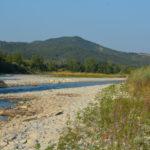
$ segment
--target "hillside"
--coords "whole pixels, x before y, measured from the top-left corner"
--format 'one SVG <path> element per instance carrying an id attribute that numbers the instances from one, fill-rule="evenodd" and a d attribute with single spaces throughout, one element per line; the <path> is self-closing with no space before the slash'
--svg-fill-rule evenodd
<path id="1" fill-rule="evenodd" d="M 35 41 L 30 43 L 16 42 L 8 42 L 0 41 L 0 51 L 4 52 L 5 53 L 14 53 L 18 52 L 22 54 L 23 54 L 24 57 L 29 58 L 34 54 L 39 55 L 45 58 L 46 59 L 54 59 L 65 60 L 69 58 L 74 58 L 80 61 L 82 61 L 86 58 L 93 58 L 99 61 L 106 62 L 112 62 L 112 63 L 128 65 L 133 66 L 138 66 L 150 64 L 150 55 L 146 54 L 129 53 L 113 50 L 109 48 L 104 47 L 100 45 L 83 39 L 79 37 L 75 36 L 76 37 L 65 37 L 50 39 L 43 41 Z"/>

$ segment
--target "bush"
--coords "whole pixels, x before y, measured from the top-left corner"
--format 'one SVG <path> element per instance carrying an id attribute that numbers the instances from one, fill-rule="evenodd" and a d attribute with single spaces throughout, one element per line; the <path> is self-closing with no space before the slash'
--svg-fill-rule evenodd
<path id="1" fill-rule="evenodd" d="M 126 149 L 136 149 L 140 148 L 145 150 L 149 148 L 148 133 L 150 128 L 148 125 L 149 121 L 148 117 L 148 110 L 141 99 L 128 98 L 120 97 L 112 98 L 117 95 L 113 94 L 115 90 L 114 87 L 109 88 L 109 92 L 105 90 L 103 98 L 96 103 L 91 106 L 87 108 L 78 116 L 78 120 L 79 124 L 72 128 L 68 126 L 68 131 L 64 133 L 62 137 L 60 137 L 57 149 L 62 150 L 73 149 L 77 150 L 84 149 L 111 149 L 115 150 Z"/>
<path id="2" fill-rule="evenodd" d="M 130 93 L 134 95 L 139 96 L 144 94 L 145 95 L 149 95 L 150 97 L 150 67 L 145 67 L 147 68 L 142 68 L 133 72 L 132 72 L 127 81 L 128 89 Z"/>
<path id="3" fill-rule="evenodd" d="M 127 90 L 125 84 L 120 86 L 112 86 L 104 90 L 102 94 L 98 95 L 97 99 L 97 103 L 91 105 L 78 114 L 77 120 L 68 126 L 67 130 L 63 132 L 62 136 L 60 137 L 59 142 L 57 148 L 59 150 L 80 150 L 84 149 L 97 150 L 109 149 L 114 150 L 137 149 L 148 150 L 150 146 L 150 104 L 148 99 L 141 93 L 141 97 L 134 96 L 129 94 Z M 131 80 L 131 79 L 138 79 L 142 84 L 140 88 L 150 88 L 150 84 L 147 84 L 147 82 L 150 82 L 148 74 L 149 69 L 143 70 L 145 74 L 141 79 L 140 74 L 141 70 L 134 74 L 138 75 L 133 78 L 133 74 L 129 78 L 127 82 L 128 85 L 133 84 L 130 86 L 136 86 L 136 80 Z"/>

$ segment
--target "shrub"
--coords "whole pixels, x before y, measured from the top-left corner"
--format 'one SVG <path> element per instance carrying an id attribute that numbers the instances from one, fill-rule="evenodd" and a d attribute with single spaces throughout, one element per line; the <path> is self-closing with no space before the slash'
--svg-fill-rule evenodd
<path id="1" fill-rule="evenodd" d="M 112 86 L 104 90 L 103 94 L 101 94 L 102 98 L 101 99 L 99 95 L 97 98 L 97 103 L 87 107 L 84 111 L 79 114 L 74 126 L 73 128 L 69 126 L 67 132 L 65 131 L 60 138 L 57 149 L 60 150 L 66 150 L 70 149 L 71 150 L 90 149 L 94 150 L 109 149 L 115 150 L 126 149 L 141 149 L 148 150 L 150 144 L 149 137 L 150 125 L 149 127 L 150 121 L 149 111 L 150 112 L 149 106 L 145 105 L 144 99 L 130 96 L 125 96 L 126 94 L 125 87 L 116 88 L 115 86 Z"/>
<path id="2" fill-rule="evenodd" d="M 133 72 L 132 73 L 129 77 L 127 81 L 128 88 L 130 93 L 134 95 L 135 97 L 135 95 L 139 96 L 144 94 L 145 95 L 149 94 L 148 95 L 150 94 L 149 90 L 150 92 L 150 67 L 145 67 L 147 68 L 142 68 Z"/>
<path id="3" fill-rule="evenodd" d="M 150 99 L 149 95 L 150 85 L 150 68 L 143 68 L 136 71 L 131 74 L 128 79 L 126 83 L 121 85 L 113 85 L 103 90 L 103 92 L 96 96 L 96 103 L 90 105 L 79 113 L 78 112 L 77 118 L 75 121 L 68 125 L 67 129 L 63 132 L 59 139 L 58 145 L 53 149 L 62 150 L 81 150 L 85 149 L 90 150 L 124 150 L 128 149 L 135 150 L 148 150 L 150 146 Z M 139 90 L 139 92 L 136 91 Z"/>

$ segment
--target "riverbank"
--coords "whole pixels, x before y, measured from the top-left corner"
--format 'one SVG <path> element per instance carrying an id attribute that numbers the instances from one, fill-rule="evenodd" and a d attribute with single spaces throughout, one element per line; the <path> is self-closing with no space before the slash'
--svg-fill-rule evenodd
<path id="1" fill-rule="evenodd" d="M 94 73 L 80 72 L 72 72 L 66 71 L 63 71 L 59 72 L 51 72 L 50 75 L 58 77 L 69 77 L 84 78 L 123 78 L 127 77 L 127 74 L 118 74 L 120 73 L 116 74 L 110 74 L 98 73 Z"/>
<path id="2" fill-rule="evenodd" d="M 99 91 L 112 83 L 111 82 L 103 85 L 95 85 L 83 87 L 65 88 L 48 90 L 32 92 L 13 93 L 5 94 L 0 94 L 0 98 L 11 99 L 16 99 L 18 100 L 27 99 L 26 103 L 21 104 L 20 109 L 25 113 L 18 113 L 9 121 L 1 126 L 1 131 L 0 148 L 3 150 L 14 150 L 18 149 L 23 150 L 35 150 L 34 146 L 39 142 L 43 150 L 51 142 L 56 142 L 58 139 L 61 132 L 66 125 L 66 121 L 67 121 L 69 117 L 72 121 L 75 117 L 77 112 L 82 109 L 86 107 L 90 103 L 95 101 L 94 98 Z M 9 83 L 13 83 L 14 81 L 20 84 L 20 80 L 23 81 L 23 76 L 20 77 L 22 78 L 17 80 L 15 75 L 13 77 L 14 79 L 10 78 L 6 80 L 8 84 Z M 103 81 L 105 79 L 83 79 L 83 78 L 79 81 Z M 23 83 L 28 83 L 30 82 L 26 79 L 32 76 L 27 76 Z M 78 81 L 78 79 L 69 78 L 70 81 Z M 32 77 L 33 81 L 37 81 L 35 80 L 40 78 L 38 77 Z M 46 76 L 46 79 L 42 79 L 42 81 L 46 81 L 48 79 Z M 106 79 L 105 80 L 111 81 L 115 79 Z M 62 80 L 64 78 L 59 78 Z M 120 80 L 122 79 L 117 79 Z M 39 81 L 41 80 L 36 80 Z"/>
<path id="3" fill-rule="evenodd" d="M 135 150 L 139 149 L 144 150 L 148 150 L 150 147 L 150 133 L 149 135 L 150 127 L 150 71 L 150 67 L 142 68 L 132 73 L 124 84 L 111 86 L 103 90 L 96 98 L 97 102 L 89 106 L 80 112 L 75 120 L 76 121 L 71 122 L 61 135 L 57 144 L 48 145 L 49 149 L 65 150 L 70 149 L 104 149 L 121 150 L 130 149 Z"/>
<path id="4" fill-rule="evenodd" d="M 99 79 L 106 80 L 110 81 L 112 77 L 115 80 L 125 78 L 123 77 L 118 75 L 118 77 L 114 75 L 110 75 L 104 76 L 106 75 L 101 74 L 103 76 L 99 76 L 100 74 L 95 74 L 86 73 L 88 74 L 77 73 L 65 74 L 62 72 L 60 73 L 52 73 L 48 75 L 49 74 L 41 75 L 34 75 L 12 74 L 0 75 L 0 79 L 4 84 L 5 82 L 5 86 L 9 87 L 22 86 L 35 86 L 43 84 L 59 83 L 74 82 L 78 82 L 93 81 L 97 81 Z"/>

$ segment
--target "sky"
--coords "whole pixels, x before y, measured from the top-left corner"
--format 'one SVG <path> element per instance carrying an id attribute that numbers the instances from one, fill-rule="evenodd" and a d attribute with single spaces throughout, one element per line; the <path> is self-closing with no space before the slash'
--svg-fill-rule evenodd
<path id="1" fill-rule="evenodd" d="M 145 52 L 150 53 L 150 0 L 0 0 L 0 40 L 5 41 L 24 41 L 28 42 L 38 40 L 45 40 L 51 38 L 66 36 L 80 36 L 88 40 L 95 42 L 104 46 L 118 50 L 130 52 Z"/>

